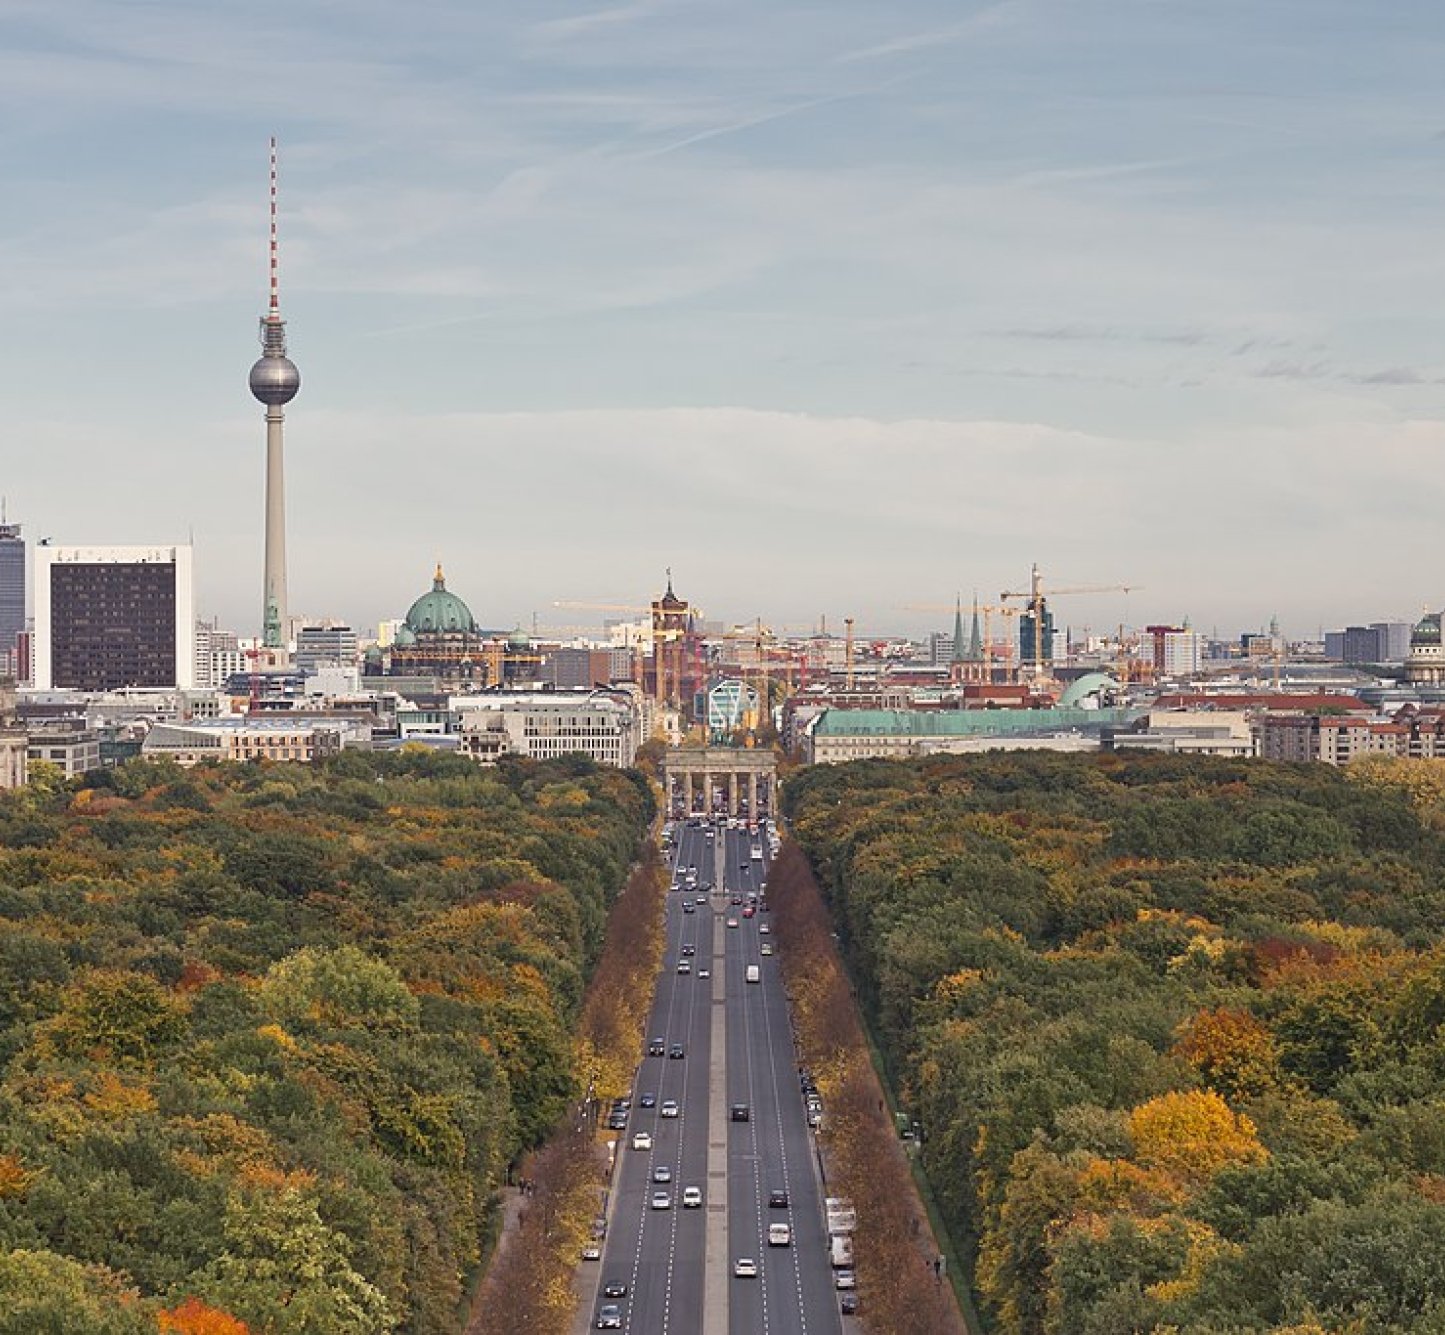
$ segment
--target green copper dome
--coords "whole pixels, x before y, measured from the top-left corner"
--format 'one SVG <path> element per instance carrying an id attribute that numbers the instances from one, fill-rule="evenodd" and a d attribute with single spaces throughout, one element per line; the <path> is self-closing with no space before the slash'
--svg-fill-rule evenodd
<path id="1" fill-rule="evenodd" d="M 516 652 L 524 652 L 530 649 L 531 645 L 530 638 L 519 624 L 508 636 L 507 643 L 509 649 Z"/>
<path id="2" fill-rule="evenodd" d="M 432 590 L 415 601 L 408 612 L 405 621 L 406 627 L 415 634 L 475 633 L 475 623 L 469 608 L 460 598 L 446 590 L 442 568 L 438 563 Z"/>
<path id="3" fill-rule="evenodd" d="M 1429 646 L 1438 645 L 1442 643 L 1441 614 L 1426 614 L 1413 629 L 1410 642 L 1412 646 Z"/>

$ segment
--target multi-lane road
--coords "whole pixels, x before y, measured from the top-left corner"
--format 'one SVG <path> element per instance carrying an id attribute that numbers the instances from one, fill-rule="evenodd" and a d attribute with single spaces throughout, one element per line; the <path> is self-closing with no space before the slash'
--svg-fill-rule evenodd
<path id="1" fill-rule="evenodd" d="M 624 1330 L 643 1335 L 837 1335 L 843 1325 L 832 1278 L 812 1135 L 807 1122 L 779 963 L 765 910 L 748 911 L 750 894 L 761 895 L 767 865 L 765 840 L 742 829 L 677 822 L 672 884 L 685 887 L 691 868 L 698 887 L 673 889 L 667 896 L 666 949 L 645 1041 L 655 1055 L 641 1055 L 627 1128 L 619 1133 L 608 1230 L 598 1270 L 596 1297 L 584 1314 L 590 1327 L 607 1304 L 615 1304 Z M 790 1229 L 789 1245 L 769 1245 L 770 1227 L 783 1223 Z M 736 1275 L 738 1260 L 755 1262 L 756 1275 Z M 683 1205 L 689 1187 L 701 1194 L 701 1206 Z M 761 841 L 764 859 L 750 856 Z"/>

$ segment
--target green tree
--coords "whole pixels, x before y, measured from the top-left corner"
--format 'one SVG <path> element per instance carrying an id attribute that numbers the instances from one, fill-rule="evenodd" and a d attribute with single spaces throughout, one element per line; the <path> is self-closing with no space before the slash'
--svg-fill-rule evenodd
<path id="1" fill-rule="evenodd" d="M 85 1266 L 49 1251 L 17 1250 L 0 1253 L 0 1335 L 154 1335 L 156 1324 L 139 1303 L 138 1296 L 113 1273 L 99 1266 Z"/>
<path id="2" fill-rule="evenodd" d="M 351 1266 L 351 1248 L 344 1237 L 321 1220 L 312 1199 L 296 1189 L 275 1194 L 259 1193 L 232 1196 L 227 1202 L 224 1230 L 227 1250 L 196 1275 L 193 1290 L 206 1300 L 235 1314 L 263 1335 L 384 1335 L 400 1325 L 384 1295 Z"/>

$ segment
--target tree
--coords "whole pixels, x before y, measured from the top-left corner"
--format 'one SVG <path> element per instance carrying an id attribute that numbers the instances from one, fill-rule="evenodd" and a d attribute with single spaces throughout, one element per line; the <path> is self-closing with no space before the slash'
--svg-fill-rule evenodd
<path id="1" fill-rule="evenodd" d="M 1278 1081 L 1278 1058 L 1271 1032 L 1265 1024 L 1246 1011 L 1223 1007 L 1197 1012 L 1180 1026 L 1173 1050 L 1195 1069 L 1206 1084 L 1230 1100 L 1255 1097 L 1271 1089 Z"/>
<path id="2" fill-rule="evenodd" d="M 311 1199 L 298 1190 L 285 1190 L 275 1195 L 267 1193 L 233 1194 L 227 1201 L 224 1230 L 227 1250 L 196 1275 L 195 1290 L 266 1335 L 385 1335 L 398 1327 L 385 1295 L 350 1266 L 351 1249 L 345 1238 L 322 1222 Z"/>
<path id="3" fill-rule="evenodd" d="M 1158 1168 L 1186 1183 L 1204 1183 L 1225 1165 L 1234 1162 L 1263 1160 L 1267 1155 L 1249 1118 L 1234 1112 L 1215 1091 L 1188 1091 L 1162 1095 L 1135 1108 L 1129 1118 L 1129 1129 L 1138 1162 L 1147 1167 Z"/>
<path id="4" fill-rule="evenodd" d="M 0 1335 L 154 1335 L 155 1325 L 140 1306 L 138 1295 L 112 1272 L 100 1266 L 87 1266 L 49 1251 L 18 1250 L 0 1253 Z"/>

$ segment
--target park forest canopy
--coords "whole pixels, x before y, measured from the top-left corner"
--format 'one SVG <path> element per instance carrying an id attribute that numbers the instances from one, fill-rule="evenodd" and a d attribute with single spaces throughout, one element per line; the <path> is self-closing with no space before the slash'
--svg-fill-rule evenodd
<path id="1" fill-rule="evenodd" d="M 178 767 L 136 762 L 67 785 L 50 776 L 0 800 L 0 1334 L 314 1335 L 456 1331 L 464 1277 L 476 1266 L 491 1200 L 510 1160 L 539 1141 L 578 1091 L 573 1026 L 613 903 L 653 813 L 641 776 L 573 760 L 507 763 L 488 771 L 455 757 L 346 753 L 326 765 Z"/>
<path id="2" fill-rule="evenodd" d="M 792 779 L 787 811 L 827 898 L 899 1098 L 923 1123 L 922 1162 L 954 1237 L 973 1258 L 975 1286 L 992 1329 L 1011 1335 L 1378 1335 L 1445 1331 L 1445 762 L 1365 761 L 1346 769 L 1165 757 L 1136 759 L 1018 754 L 815 768 Z"/>

